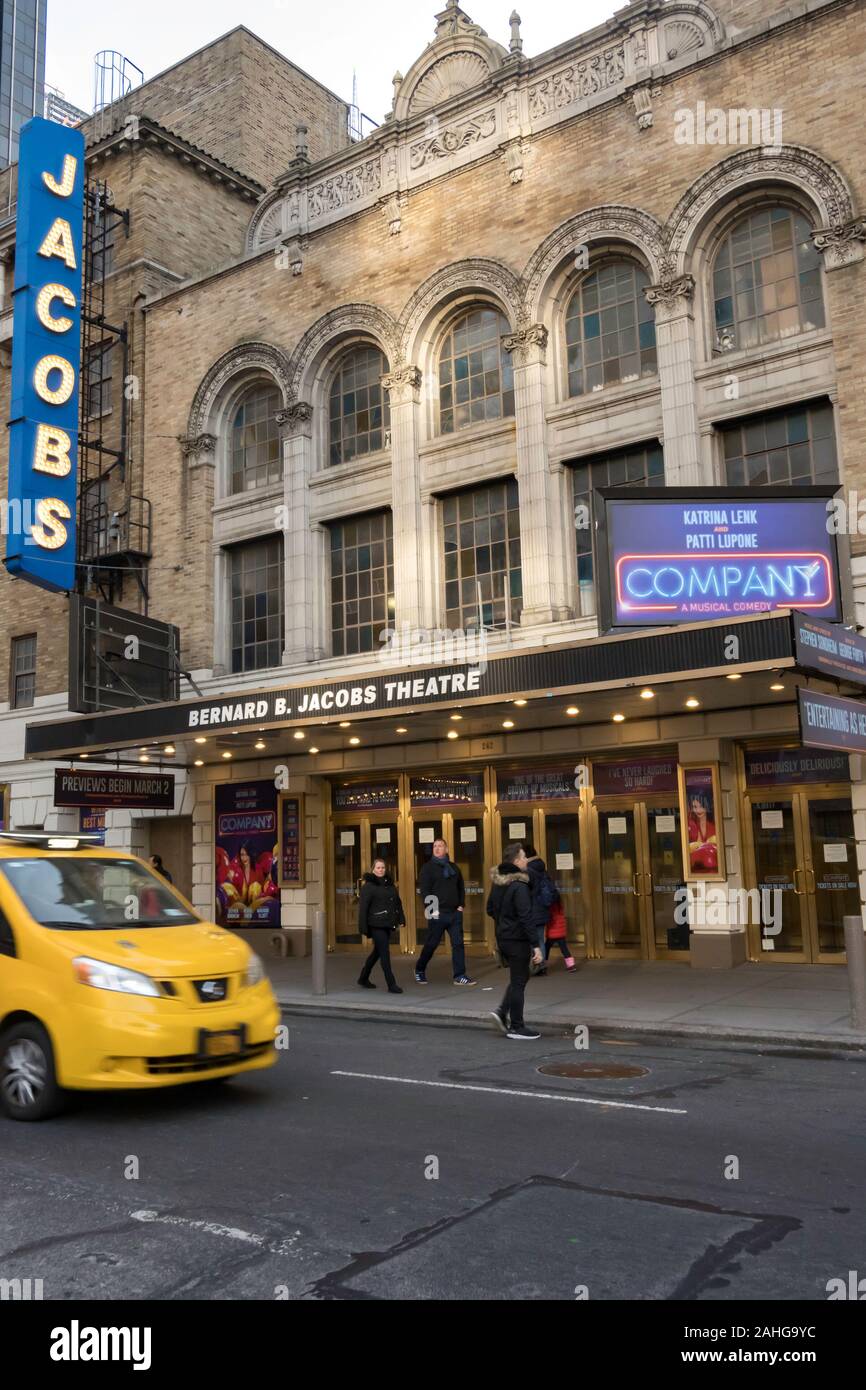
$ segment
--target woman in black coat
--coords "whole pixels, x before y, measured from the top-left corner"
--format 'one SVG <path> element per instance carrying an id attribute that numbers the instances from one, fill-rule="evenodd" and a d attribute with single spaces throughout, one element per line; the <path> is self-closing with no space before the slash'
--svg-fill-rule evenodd
<path id="1" fill-rule="evenodd" d="M 376 962 L 380 960 L 389 992 L 396 995 L 403 992 L 397 983 L 392 970 L 390 958 L 390 944 L 393 932 L 406 923 L 401 900 L 384 860 L 378 859 L 373 862 L 371 872 L 365 874 L 359 904 L 359 933 L 373 940 L 373 948 L 364 965 L 357 983 L 363 988 L 375 988 L 369 977 Z"/>

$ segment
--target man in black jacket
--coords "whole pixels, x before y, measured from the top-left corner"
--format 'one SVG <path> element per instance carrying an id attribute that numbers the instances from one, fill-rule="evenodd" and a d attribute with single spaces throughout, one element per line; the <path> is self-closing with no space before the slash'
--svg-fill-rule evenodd
<path id="1" fill-rule="evenodd" d="M 415 978 L 418 984 L 427 984 L 425 969 L 447 930 L 452 950 L 453 983 L 459 986 L 473 986 L 478 982 L 466 975 L 463 933 L 463 915 L 465 900 L 465 885 L 460 869 L 450 861 L 447 843 L 441 839 L 434 841 L 432 858 L 422 867 L 418 881 L 418 891 L 422 898 L 427 926 L 426 940 L 416 967 Z"/>
<path id="2" fill-rule="evenodd" d="M 540 1037 L 539 1033 L 525 1025 L 523 1012 L 525 987 L 529 976 L 531 959 L 538 965 L 543 959 L 543 926 L 540 930 L 534 925 L 526 854 L 521 844 L 511 844 L 507 849 L 502 862 L 492 876 L 493 885 L 487 903 L 487 913 L 495 920 L 497 945 L 500 953 L 509 967 L 510 977 L 501 1005 L 491 1013 L 501 1030 L 512 1040 L 534 1040 Z"/>

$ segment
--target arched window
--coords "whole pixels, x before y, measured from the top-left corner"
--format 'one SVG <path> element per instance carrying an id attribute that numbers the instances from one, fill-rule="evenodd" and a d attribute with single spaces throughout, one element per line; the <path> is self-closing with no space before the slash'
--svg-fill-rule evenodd
<path id="1" fill-rule="evenodd" d="M 439 433 L 448 434 L 480 422 L 503 419 L 514 415 L 514 390 L 512 361 L 502 345 L 502 335 L 509 333 L 509 324 L 501 313 L 492 309 L 479 307 L 464 313 L 452 323 L 441 348 L 439 360 Z"/>
<path id="2" fill-rule="evenodd" d="M 617 260 L 606 264 L 583 278 L 571 298 L 566 313 L 566 336 L 568 359 L 568 387 L 570 396 L 578 396 L 619 383 L 623 384 L 657 374 L 657 359 L 654 309 L 647 303 L 643 290 L 650 283 L 645 272 L 631 261 Z"/>
<path id="3" fill-rule="evenodd" d="M 804 216 L 785 207 L 760 208 L 738 222 L 723 243 L 716 258 L 713 283 L 717 351 L 748 348 L 825 325 L 825 317 L 820 274 L 820 258 L 810 238 L 810 227 Z"/>
<path id="4" fill-rule="evenodd" d="M 390 414 L 388 396 L 381 384 L 381 377 L 390 370 L 387 360 L 378 348 L 362 346 L 352 350 L 342 358 L 337 368 L 330 391 L 329 434 L 329 463 L 335 465 L 381 449 L 385 446 L 385 432 L 390 428 Z"/>
<path id="5" fill-rule="evenodd" d="M 282 396 L 275 386 L 255 385 L 244 394 L 237 408 L 232 425 L 231 450 L 231 492 L 235 494 L 262 487 L 280 480 L 282 473 L 279 432 L 276 417 L 282 406 Z"/>

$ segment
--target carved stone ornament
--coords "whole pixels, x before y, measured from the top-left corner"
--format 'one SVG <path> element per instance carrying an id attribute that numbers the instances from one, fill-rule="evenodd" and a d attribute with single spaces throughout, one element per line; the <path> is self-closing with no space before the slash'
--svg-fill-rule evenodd
<path id="1" fill-rule="evenodd" d="M 308 214 L 311 222 L 379 192 L 382 180 L 381 161 L 378 157 L 366 161 L 314 184 L 308 192 Z"/>
<path id="2" fill-rule="evenodd" d="M 241 344 L 224 353 L 210 369 L 198 387 L 190 412 L 187 435 L 190 440 L 205 436 L 211 413 L 222 393 L 237 377 L 254 372 L 269 376 L 277 382 L 286 403 L 291 399 L 289 360 L 282 350 L 266 343 L 254 342 Z"/>
<path id="3" fill-rule="evenodd" d="M 496 108 L 491 108 L 476 117 L 442 128 L 435 119 L 430 123 L 428 136 L 410 145 L 410 167 L 414 170 L 457 153 L 463 149 L 495 134 L 496 130 Z"/>
<path id="4" fill-rule="evenodd" d="M 409 201 L 405 195 L 394 194 L 383 204 L 383 211 L 388 224 L 389 234 L 394 237 L 402 232 L 402 211 Z"/>
<path id="5" fill-rule="evenodd" d="M 423 378 L 420 369 L 413 365 L 404 365 L 384 374 L 381 379 L 382 388 L 389 393 L 391 407 L 413 401 L 420 390 Z"/>
<path id="6" fill-rule="evenodd" d="M 652 102 L 660 93 L 660 87 L 652 88 L 648 84 L 632 90 L 631 97 L 639 131 L 653 127 L 653 117 Z"/>
<path id="7" fill-rule="evenodd" d="M 184 459 L 193 458 L 195 463 L 213 463 L 217 440 L 215 435 L 204 433 L 194 437 L 186 436 L 178 436 Z"/>
<path id="8" fill-rule="evenodd" d="M 275 419 L 279 428 L 284 430 L 288 435 L 307 432 L 313 417 L 313 406 L 307 402 L 299 401 L 276 413 Z"/>
<path id="9" fill-rule="evenodd" d="M 683 274 L 645 287 L 644 294 L 648 303 L 655 308 L 657 317 L 661 319 L 672 316 L 684 303 L 693 299 L 695 287 L 695 279 L 689 274 Z"/>
<path id="10" fill-rule="evenodd" d="M 845 223 L 818 229 L 811 234 L 815 248 L 824 255 L 825 269 L 829 271 L 861 261 L 864 257 L 864 243 L 866 243 L 866 218 L 854 218 Z"/>
<path id="11" fill-rule="evenodd" d="M 543 360 L 548 340 L 548 330 L 544 324 L 534 323 L 502 337 L 503 348 L 513 357 L 517 365 L 525 365 L 534 358 Z"/>
<path id="12" fill-rule="evenodd" d="M 623 45 L 619 44 L 581 61 L 572 64 L 548 76 L 529 88 L 529 119 L 537 120 L 615 86 L 622 82 L 625 76 L 625 54 Z"/>
<path id="13" fill-rule="evenodd" d="M 522 141 L 518 139 L 508 145 L 502 155 L 509 176 L 510 184 L 515 185 L 523 181 L 524 171 L 524 157 L 528 146 Z"/>

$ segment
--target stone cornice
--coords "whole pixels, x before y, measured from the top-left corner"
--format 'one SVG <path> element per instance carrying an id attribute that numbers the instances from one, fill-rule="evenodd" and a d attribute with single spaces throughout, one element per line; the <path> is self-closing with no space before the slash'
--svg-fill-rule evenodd
<path id="1" fill-rule="evenodd" d="M 85 159 L 90 164 L 128 152 L 130 148 L 158 148 L 171 155 L 203 176 L 219 181 L 228 189 L 251 201 L 259 200 L 265 190 L 261 184 L 221 161 L 203 149 L 190 143 L 145 115 L 129 117 L 124 125 L 107 136 L 88 140 Z"/>

